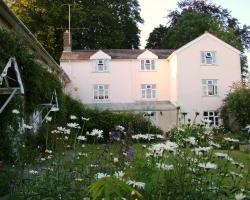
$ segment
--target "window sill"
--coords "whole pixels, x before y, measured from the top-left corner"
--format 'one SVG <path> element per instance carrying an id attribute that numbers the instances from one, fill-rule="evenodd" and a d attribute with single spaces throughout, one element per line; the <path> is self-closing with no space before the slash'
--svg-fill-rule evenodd
<path id="1" fill-rule="evenodd" d="M 110 99 L 98 99 L 100 100 L 96 99 L 91 101 L 94 103 L 107 103 L 111 101 Z"/>
<path id="2" fill-rule="evenodd" d="M 221 97 L 218 95 L 202 95 L 204 96 L 200 96 L 203 97 Z"/>
<path id="3" fill-rule="evenodd" d="M 109 71 L 94 71 L 91 73 L 109 73 Z"/>
<path id="4" fill-rule="evenodd" d="M 200 64 L 200 66 L 215 66 L 215 67 L 219 65 L 217 64 Z"/>
<path id="5" fill-rule="evenodd" d="M 157 72 L 157 70 L 139 70 L 139 72 Z"/>

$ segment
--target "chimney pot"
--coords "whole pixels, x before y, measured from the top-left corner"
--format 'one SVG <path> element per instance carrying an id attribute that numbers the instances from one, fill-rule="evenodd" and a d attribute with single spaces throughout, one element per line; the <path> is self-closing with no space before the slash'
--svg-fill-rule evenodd
<path id="1" fill-rule="evenodd" d="M 71 34 L 67 29 L 65 33 L 64 31 L 63 39 L 64 47 L 64 51 L 71 51 L 72 49 L 72 38 Z"/>

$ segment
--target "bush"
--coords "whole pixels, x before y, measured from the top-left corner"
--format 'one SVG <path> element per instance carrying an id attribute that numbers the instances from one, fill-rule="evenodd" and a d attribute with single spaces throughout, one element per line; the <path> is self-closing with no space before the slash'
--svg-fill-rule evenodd
<path id="1" fill-rule="evenodd" d="M 223 105 L 221 108 L 221 117 L 223 121 L 224 127 L 229 130 L 235 131 L 240 130 L 246 126 L 248 124 L 250 124 L 250 90 L 244 86 L 234 85 L 232 92 L 229 93 L 224 101 Z"/>

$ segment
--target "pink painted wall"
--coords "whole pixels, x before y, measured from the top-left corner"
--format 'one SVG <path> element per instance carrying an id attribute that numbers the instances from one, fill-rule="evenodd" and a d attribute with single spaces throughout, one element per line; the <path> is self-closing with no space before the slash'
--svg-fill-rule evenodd
<path id="1" fill-rule="evenodd" d="M 161 101 L 168 100 L 170 99 L 169 72 L 169 68 L 168 61 L 164 59 L 159 59 L 155 61 L 156 71 L 140 71 L 140 60 L 111 60 L 109 63 L 109 72 L 105 73 L 92 72 L 92 64 L 90 60 L 86 60 L 66 62 L 61 62 L 61 65 L 64 70 L 70 77 L 72 81 L 66 90 L 67 90 L 75 97 L 85 103 L 94 103 L 93 96 L 93 84 L 109 84 L 109 92 L 110 100 L 107 102 L 118 103 L 129 103 L 143 100 L 141 97 L 141 84 L 156 84 L 156 100 Z"/>
<path id="2" fill-rule="evenodd" d="M 222 102 L 226 95 L 229 91 L 233 83 L 241 80 L 240 61 L 239 54 L 233 51 L 229 48 L 225 46 L 221 43 L 208 36 L 207 36 L 202 39 L 201 40 L 177 53 L 178 72 L 177 81 L 178 92 L 177 97 L 177 103 L 181 106 L 183 111 L 193 114 L 200 111 L 201 115 L 203 111 L 210 110 L 215 110 L 219 108 L 222 104 Z M 202 87 L 202 79 L 218 79 L 218 96 L 206 97 L 208 96 L 203 96 Z M 206 66 L 200 64 L 200 51 L 216 51 L 216 65 L 212 65 Z"/>

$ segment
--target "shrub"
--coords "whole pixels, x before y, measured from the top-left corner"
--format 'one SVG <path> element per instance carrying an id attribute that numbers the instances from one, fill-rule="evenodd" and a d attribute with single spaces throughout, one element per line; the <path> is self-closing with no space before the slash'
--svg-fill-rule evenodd
<path id="1" fill-rule="evenodd" d="M 229 130 L 235 131 L 245 127 L 248 124 L 250 124 L 250 90 L 244 86 L 234 85 L 233 90 L 229 93 L 225 99 L 222 107 L 221 108 L 221 117 L 223 121 L 224 127 Z"/>

